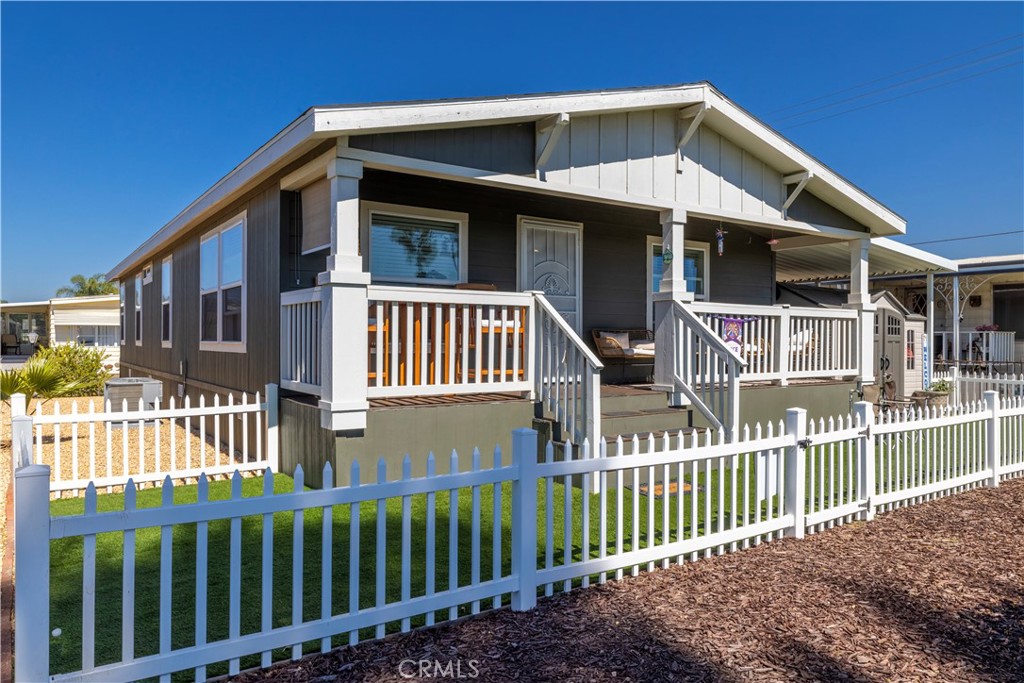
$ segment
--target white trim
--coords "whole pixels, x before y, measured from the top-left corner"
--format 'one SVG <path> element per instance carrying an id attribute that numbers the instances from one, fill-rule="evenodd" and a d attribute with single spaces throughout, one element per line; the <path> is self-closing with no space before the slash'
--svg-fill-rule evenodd
<path id="1" fill-rule="evenodd" d="M 246 352 L 247 330 L 247 281 L 248 269 L 247 265 L 248 245 L 247 212 L 243 211 L 200 236 L 199 297 L 198 307 L 199 325 L 199 351 L 233 352 L 242 353 Z M 241 227 L 242 244 L 241 263 L 241 278 L 226 283 L 222 281 L 223 252 L 221 234 L 238 226 Z M 224 289 L 232 289 L 237 286 L 241 286 L 241 341 L 223 341 L 222 297 Z M 217 286 L 213 288 L 202 288 L 202 244 L 211 239 L 217 239 Z M 203 340 L 202 300 L 204 295 L 217 292 L 217 340 Z"/>
<path id="2" fill-rule="evenodd" d="M 371 283 L 378 284 L 451 285 L 468 282 L 468 237 L 469 213 L 459 212 L 380 202 L 360 201 L 360 241 L 363 258 L 363 271 L 371 274 Z M 446 221 L 458 224 L 459 253 L 458 280 L 427 279 L 394 277 L 384 278 L 375 277 L 370 269 L 370 232 L 371 218 L 373 214 L 385 214 L 407 218 Z"/>
<path id="3" fill-rule="evenodd" d="M 664 87 L 514 96 L 510 97 L 397 103 L 339 107 L 312 107 L 231 171 L 111 270 L 107 278 L 116 280 L 141 260 L 181 235 L 226 202 L 238 198 L 245 187 L 263 178 L 315 147 L 320 140 L 341 135 L 461 127 L 477 125 L 536 121 L 555 114 L 583 114 L 661 108 L 681 108 L 704 102 L 707 106 L 706 122 L 786 173 L 808 170 L 816 174 L 810 189 L 835 201 L 857 214 L 852 217 L 881 232 L 902 233 L 906 228 L 904 220 L 729 100 L 708 83 L 693 83 Z"/>
<path id="4" fill-rule="evenodd" d="M 663 245 L 663 237 L 656 235 L 646 235 L 646 280 L 645 284 L 646 312 L 645 316 L 648 330 L 653 330 L 653 293 L 650 287 L 653 275 L 653 247 Z M 699 295 L 695 292 L 689 290 L 689 283 L 687 287 L 688 292 L 693 295 L 696 302 L 710 302 L 710 272 L 711 268 L 710 243 L 706 242 L 690 240 L 684 240 L 684 259 L 686 249 L 701 250 L 705 253 L 703 280 L 704 293 Z"/>
<path id="5" fill-rule="evenodd" d="M 527 223 L 537 227 L 568 232 L 574 232 L 577 236 L 576 291 L 576 324 L 573 328 L 577 334 L 582 334 L 583 312 L 584 301 L 583 294 L 583 251 L 584 223 L 558 220 L 519 214 L 517 220 L 516 271 L 516 282 L 517 290 L 524 291 L 525 240 L 524 235 Z"/>
<path id="6" fill-rule="evenodd" d="M 173 336 L 173 293 L 173 254 L 164 258 L 161 263 L 160 318 L 160 332 L 161 346 L 164 348 L 172 348 Z M 163 308 L 165 305 L 169 307 L 168 321 L 167 339 L 164 339 L 163 319 L 164 321 Z M 169 286 L 169 293 L 166 303 L 163 297 L 163 289 L 165 285 L 165 276 Z M 168 266 L 165 273 L 164 266 Z"/>

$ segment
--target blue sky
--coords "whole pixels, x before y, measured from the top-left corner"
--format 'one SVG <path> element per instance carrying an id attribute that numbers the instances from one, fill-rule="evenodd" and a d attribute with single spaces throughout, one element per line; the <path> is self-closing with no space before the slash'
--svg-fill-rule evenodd
<path id="1" fill-rule="evenodd" d="M 48 297 L 74 273 L 104 272 L 311 104 L 485 95 L 661 84 L 706 80 L 909 220 L 907 243 L 1013 230 L 1015 235 L 924 246 L 951 258 L 1024 250 L 1024 70 L 1020 64 L 1024 3 L 695 4 L 278 4 L 1 3 L 0 8 L 2 210 L 0 214 L 0 296 L 11 301 Z M 795 118 L 779 120 L 801 109 L 777 110 L 984 45 L 988 47 L 836 97 L 842 99 L 973 60 L 980 63 Z M 899 99 L 819 121 L 821 117 L 891 97 Z M 900 95 L 960 78 L 965 80 L 910 96 Z M 833 101 L 824 100 L 804 105 L 804 110 Z"/>

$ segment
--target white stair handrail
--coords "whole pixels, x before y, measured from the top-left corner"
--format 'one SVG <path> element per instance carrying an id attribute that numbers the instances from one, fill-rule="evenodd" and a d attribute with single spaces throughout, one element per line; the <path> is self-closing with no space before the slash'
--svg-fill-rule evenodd
<path id="1" fill-rule="evenodd" d="M 599 453 L 597 444 L 601 436 L 600 375 L 603 364 L 540 291 L 533 291 L 534 307 L 534 382 L 535 398 L 557 422 L 574 443 L 582 444 L 585 439 L 591 444 L 591 453 Z"/>
<path id="2" fill-rule="evenodd" d="M 727 345 L 702 319 L 679 301 L 673 301 L 672 314 L 677 333 L 675 354 L 674 377 L 676 388 L 685 395 L 714 428 L 723 430 L 730 440 L 735 438 L 739 423 L 739 391 L 740 373 L 747 363 L 743 358 Z"/>

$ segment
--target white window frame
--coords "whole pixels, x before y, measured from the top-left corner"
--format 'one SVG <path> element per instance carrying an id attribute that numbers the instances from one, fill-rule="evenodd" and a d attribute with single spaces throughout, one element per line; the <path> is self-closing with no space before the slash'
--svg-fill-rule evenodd
<path id="1" fill-rule="evenodd" d="M 411 285 L 453 285 L 468 282 L 468 229 L 469 217 L 468 213 L 424 208 L 395 204 L 361 201 L 360 239 L 362 246 L 364 272 L 370 272 L 370 233 L 371 221 L 374 214 L 386 214 L 405 218 L 447 221 L 458 224 L 459 253 L 458 280 L 391 277 L 381 278 L 371 275 L 372 281 L 376 283 L 387 283 Z"/>
<path id="2" fill-rule="evenodd" d="M 142 306 L 144 278 L 142 272 L 136 274 L 135 279 L 134 299 L 133 303 L 134 307 L 133 325 L 134 329 L 134 338 L 136 346 L 141 346 L 143 342 L 143 313 Z"/>
<path id="3" fill-rule="evenodd" d="M 247 212 L 243 212 L 202 235 L 200 239 L 199 292 L 199 347 L 201 351 L 208 351 L 242 353 L 246 353 L 247 326 Z M 221 281 L 222 273 L 222 251 L 220 234 L 239 225 L 241 226 L 242 241 L 241 268 L 242 272 L 240 281 L 233 281 L 226 284 Z M 229 289 L 241 285 L 241 341 L 221 341 L 223 337 L 222 293 L 224 289 Z M 217 258 L 217 287 L 202 289 L 202 245 L 210 239 L 218 239 Z M 202 300 L 204 295 L 217 292 L 217 341 L 202 341 Z"/>
<path id="4" fill-rule="evenodd" d="M 125 306 L 126 300 L 126 284 L 123 280 L 119 282 L 119 292 L 120 296 L 119 309 L 120 314 L 119 323 L 120 327 L 119 334 L 119 345 L 124 346 L 126 343 L 126 310 Z"/>
<path id="5" fill-rule="evenodd" d="M 160 332 L 161 344 L 163 348 L 171 348 L 173 337 L 173 255 L 166 257 L 162 260 L 160 302 Z M 167 339 L 164 339 L 164 318 L 163 311 L 165 305 L 169 308 L 167 319 L 168 328 L 166 332 Z M 163 293 L 163 289 L 165 285 L 165 280 L 169 290 L 168 298 L 164 302 Z"/>
<path id="6" fill-rule="evenodd" d="M 142 281 L 143 285 L 152 283 L 153 279 L 153 266 L 152 262 L 151 262 L 142 267 Z"/>
<path id="7" fill-rule="evenodd" d="M 646 313 L 648 329 L 653 329 L 653 293 L 650 286 L 653 275 L 653 250 L 655 246 L 663 246 L 663 237 L 655 235 L 648 235 L 646 249 L 646 270 L 647 280 L 645 284 L 646 294 Z M 695 301 L 710 301 L 710 272 L 711 268 L 710 249 L 710 243 L 697 241 L 684 240 L 684 249 L 704 251 L 704 294 L 699 296 L 693 292 Z"/>

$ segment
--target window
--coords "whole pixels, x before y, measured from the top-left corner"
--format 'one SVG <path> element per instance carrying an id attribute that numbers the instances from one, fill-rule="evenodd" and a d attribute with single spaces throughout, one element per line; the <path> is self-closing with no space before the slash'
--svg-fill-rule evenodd
<path id="1" fill-rule="evenodd" d="M 126 317 L 125 308 L 126 286 L 122 280 L 119 284 L 120 303 L 119 308 L 120 315 L 119 322 L 120 329 L 119 334 L 119 340 L 121 345 L 125 345 L 126 335 Z"/>
<path id="2" fill-rule="evenodd" d="M 1016 339 L 1019 343 L 1024 337 L 1024 298 L 1024 284 L 993 285 L 993 312 L 992 322 L 998 326 L 999 331 L 1008 332 L 1016 332 Z"/>
<path id="3" fill-rule="evenodd" d="M 465 233 L 468 222 L 467 214 L 389 205 L 364 204 L 364 223 L 367 227 L 369 251 L 368 268 L 375 281 L 433 284 L 455 284 L 465 280 L 466 259 L 465 254 L 466 244 Z"/>
<path id="4" fill-rule="evenodd" d="M 74 343 L 85 346 L 93 346 L 106 347 L 118 345 L 118 327 L 111 325 L 63 325 L 59 324 L 54 326 L 55 334 L 55 342 L 59 344 L 68 343 Z"/>
<path id="5" fill-rule="evenodd" d="M 136 275 L 135 280 L 134 303 L 134 337 L 136 345 L 142 345 L 142 294 L 143 276 L 141 273 Z"/>
<path id="6" fill-rule="evenodd" d="M 153 269 L 152 262 L 144 266 L 142 270 L 142 276 L 143 284 L 150 284 L 153 279 Z"/>
<path id="7" fill-rule="evenodd" d="M 245 213 L 202 237 L 200 249 L 200 349 L 205 350 L 215 350 L 244 352 L 245 300 Z"/>
<path id="8" fill-rule="evenodd" d="M 696 300 L 702 301 L 708 299 L 708 280 L 710 247 L 707 243 L 686 241 L 684 252 L 684 273 L 687 291 L 693 293 Z M 664 268 L 662 241 L 660 237 L 648 236 L 648 271 L 649 275 L 648 302 L 648 327 L 653 329 L 653 301 L 652 294 L 659 291 Z"/>
<path id="9" fill-rule="evenodd" d="M 916 364 L 915 343 L 915 331 L 908 329 L 907 333 L 906 348 L 906 369 L 911 370 L 915 369 Z"/>
<path id="10" fill-rule="evenodd" d="M 172 257 L 169 256 L 163 260 L 161 274 L 161 341 L 163 347 L 171 347 L 171 333 L 172 311 L 171 307 L 172 287 Z"/>

